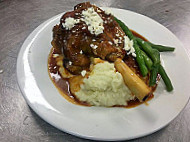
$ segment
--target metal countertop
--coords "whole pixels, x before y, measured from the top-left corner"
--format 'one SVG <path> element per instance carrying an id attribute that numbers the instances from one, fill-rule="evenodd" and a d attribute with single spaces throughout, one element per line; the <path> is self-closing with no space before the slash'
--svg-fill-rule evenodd
<path id="1" fill-rule="evenodd" d="M 47 0 L 0 0 L 0 67 L 3 71 L 0 75 L 0 142 L 30 142 L 48 141 L 57 142 L 61 141 L 68 142 L 74 142 L 91 141 L 76 137 L 58 130 L 44 121 L 34 112 L 30 109 L 23 97 L 18 86 L 16 76 L 16 60 L 21 46 L 29 34 L 39 25 L 46 20 L 58 14 L 71 9 L 77 4 L 84 1 L 79 0 L 61 0 L 57 1 Z M 184 45 L 184 46 L 190 58 L 190 0 L 98 0 L 94 0 L 90 3 L 94 3 L 98 6 L 113 7 L 125 9 L 133 11 L 147 16 L 155 20 L 163 25 L 173 32 L 181 41 Z M 190 102 L 175 120 L 170 123 L 169 125 L 157 132 L 145 137 L 133 140 L 131 142 L 185 142 L 190 142 Z"/>

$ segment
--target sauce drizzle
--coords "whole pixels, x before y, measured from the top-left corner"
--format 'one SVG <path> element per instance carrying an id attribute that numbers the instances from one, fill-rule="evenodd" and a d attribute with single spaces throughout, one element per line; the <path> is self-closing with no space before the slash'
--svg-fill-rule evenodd
<path id="1" fill-rule="evenodd" d="M 62 52 L 60 49 L 52 47 L 51 51 L 48 58 L 48 72 L 51 79 L 53 83 L 56 87 L 62 96 L 70 102 L 74 104 L 85 106 L 90 106 L 90 105 L 84 102 L 79 101 L 74 95 L 70 92 L 68 79 L 62 78 L 62 77 L 59 72 L 59 67 L 56 63 L 56 58 L 52 56 L 54 55 L 52 54 L 62 54 Z M 149 76 L 149 74 L 147 77 L 143 78 L 142 75 L 141 75 L 136 62 L 132 56 L 128 56 L 123 59 L 124 61 L 138 76 L 148 84 Z M 112 107 L 119 107 L 132 108 L 144 103 L 147 104 L 148 100 L 149 101 L 154 97 L 153 93 L 155 90 L 157 86 L 158 85 L 156 85 L 152 87 L 152 93 L 151 93 L 146 101 L 146 102 L 141 102 L 137 99 L 133 100 L 134 101 L 129 101 L 127 106 L 120 106 L 118 105 Z M 149 41 L 141 35 L 136 32 L 132 30 L 131 30 L 134 36 L 138 37 L 144 40 L 145 41 Z M 159 76 L 158 74 L 157 80 L 159 80 Z"/>

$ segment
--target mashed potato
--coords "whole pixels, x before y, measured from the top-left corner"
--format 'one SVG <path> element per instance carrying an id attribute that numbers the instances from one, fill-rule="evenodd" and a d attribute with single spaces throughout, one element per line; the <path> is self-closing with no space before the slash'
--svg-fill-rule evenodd
<path id="1" fill-rule="evenodd" d="M 84 79 L 83 83 L 80 87 L 81 89 L 77 92 L 75 92 L 76 97 L 81 101 L 84 101 L 92 105 L 99 106 L 106 106 L 123 105 L 127 105 L 127 101 L 135 99 L 134 98 L 134 96 L 132 96 L 130 91 L 127 87 L 124 82 L 121 74 L 115 70 L 114 65 L 114 64 L 106 62 L 102 63 L 99 63 L 95 65 L 89 77 Z"/>

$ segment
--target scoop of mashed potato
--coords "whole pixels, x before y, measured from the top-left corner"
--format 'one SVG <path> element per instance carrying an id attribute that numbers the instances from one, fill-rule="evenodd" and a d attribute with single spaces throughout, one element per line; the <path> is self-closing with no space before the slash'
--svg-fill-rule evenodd
<path id="1" fill-rule="evenodd" d="M 114 64 L 106 62 L 103 63 L 99 63 L 95 65 L 94 66 L 92 72 L 91 72 L 89 77 L 84 79 L 83 82 L 80 87 L 81 89 L 77 92 L 75 92 L 76 97 L 81 101 L 83 101 L 95 106 L 106 106 L 123 105 L 127 105 L 127 101 L 135 99 L 134 98 L 127 86 L 125 84 L 121 74 L 115 70 L 114 65 Z"/>

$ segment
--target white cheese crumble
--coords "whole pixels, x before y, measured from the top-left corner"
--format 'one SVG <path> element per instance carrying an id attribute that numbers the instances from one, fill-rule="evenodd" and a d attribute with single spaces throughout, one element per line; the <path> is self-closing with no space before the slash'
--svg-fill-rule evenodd
<path id="1" fill-rule="evenodd" d="M 95 49 L 99 46 L 92 44 L 90 44 L 90 47 L 94 49 Z"/>
<path id="2" fill-rule="evenodd" d="M 116 36 L 119 37 L 119 34 L 117 32 Z"/>
<path id="3" fill-rule="evenodd" d="M 113 44 L 111 41 L 107 42 L 111 45 Z"/>
<path id="4" fill-rule="evenodd" d="M 95 44 L 93 48 L 94 49 L 98 48 L 97 44 L 96 46 Z"/>
<path id="5" fill-rule="evenodd" d="M 69 61 L 69 65 L 72 65 L 72 63 L 73 62 Z"/>
<path id="6" fill-rule="evenodd" d="M 136 54 L 134 53 L 131 54 L 133 55 L 131 56 L 136 57 Z"/>
<path id="7" fill-rule="evenodd" d="M 83 51 L 81 49 L 80 54 L 83 54 Z"/>
<path id="8" fill-rule="evenodd" d="M 65 23 L 62 23 L 63 27 L 67 29 L 65 30 L 69 30 L 72 29 L 75 25 L 76 24 L 80 22 L 80 20 L 78 19 L 76 19 L 69 17 L 65 19 Z"/>
<path id="9" fill-rule="evenodd" d="M 53 58 L 55 58 L 59 56 L 59 54 L 53 54 Z"/>
<path id="10" fill-rule="evenodd" d="M 120 39 L 113 39 L 115 45 L 118 46 L 118 44 L 122 43 L 122 38 L 121 37 L 117 37 Z"/>
<path id="11" fill-rule="evenodd" d="M 97 41 L 94 39 L 92 39 L 92 41 Z"/>
<path id="12" fill-rule="evenodd" d="M 99 16 L 97 12 L 96 13 L 93 7 L 91 7 L 86 10 L 82 11 L 82 17 L 84 18 L 80 19 L 85 22 L 87 24 L 88 28 L 88 30 L 89 30 L 91 34 L 95 34 L 96 36 L 102 33 L 103 33 L 104 28 L 103 25 L 103 21 L 101 17 Z"/>
<path id="13" fill-rule="evenodd" d="M 83 70 L 81 73 L 82 76 L 84 77 L 86 74 L 86 70 Z"/>
<path id="14" fill-rule="evenodd" d="M 115 45 L 118 46 L 119 40 L 120 39 L 113 39 Z"/>
<path id="15" fill-rule="evenodd" d="M 111 10 L 112 9 L 106 9 L 105 12 L 105 14 L 109 15 L 113 15 L 113 14 Z"/>
<path id="16" fill-rule="evenodd" d="M 55 79 L 56 82 L 60 80 L 58 79 L 61 79 L 60 74 L 59 76 L 58 71 L 56 74 L 52 73 L 50 73 L 51 77 Z"/>
<path id="17" fill-rule="evenodd" d="M 93 47 L 94 45 L 95 44 L 90 44 L 90 47 Z"/>
<path id="18" fill-rule="evenodd" d="M 127 54 L 127 55 L 132 54 L 133 57 L 136 57 L 135 50 L 133 46 L 133 40 L 131 40 L 127 37 L 129 36 L 124 36 L 124 49 L 126 50 Z"/>
<path id="19" fill-rule="evenodd" d="M 82 27 L 82 29 L 86 29 L 86 27 Z"/>

